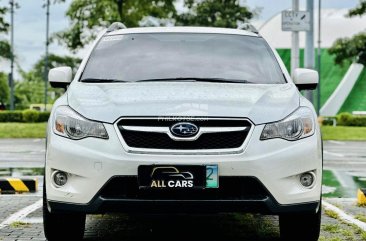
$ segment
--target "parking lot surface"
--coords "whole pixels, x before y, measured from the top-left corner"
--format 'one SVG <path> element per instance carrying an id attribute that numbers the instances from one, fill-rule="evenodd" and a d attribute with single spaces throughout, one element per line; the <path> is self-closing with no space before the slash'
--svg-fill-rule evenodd
<path id="1" fill-rule="evenodd" d="M 131 216 L 120 214 L 88 215 L 84 240 L 122 240 L 126 241 L 149 240 L 158 240 L 165 241 L 178 240 L 176 241 L 191 239 L 195 240 L 256 241 L 274 241 L 279 239 L 278 217 L 274 216 L 263 216 L 251 214 L 246 214 L 236 213 L 234 214 L 206 215 L 180 215 L 158 216 Z M 0 240 L 10 241 L 19 240 L 46 240 L 43 233 L 42 214 L 40 202 L 41 197 L 39 193 L 36 195 L 4 195 L 0 196 L 0 204 L 2 208 L 0 215 Z M 333 212 L 326 210 L 322 216 L 322 224 L 321 241 L 356 240 L 365 240 L 366 232 L 358 226 L 347 223 Z M 366 208 L 358 207 L 355 199 L 339 199 L 329 198 L 325 201 L 340 207 L 353 217 L 356 216 L 361 219 L 366 217 Z M 19 216 L 19 212 L 34 204 L 38 205 L 36 209 L 24 216 L 20 215 L 20 218 L 14 218 L 11 222 L 4 226 L 3 223 L 13 216 Z"/>

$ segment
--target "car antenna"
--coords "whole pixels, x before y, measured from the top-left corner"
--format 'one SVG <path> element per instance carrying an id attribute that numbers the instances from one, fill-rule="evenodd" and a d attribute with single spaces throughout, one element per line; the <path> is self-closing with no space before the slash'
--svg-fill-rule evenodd
<path id="1" fill-rule="evenodd" d="M 245 23 L 241 24 L 239 27 L 238 25 L 238 29 L 243 30 L 249 31 L 255 33 L 255 34 L 259 34 L 259 32 L 256 27 L 255 28 L 252 24 L 248 23 Z"/>
<path id="2" fill-rule="evenodd" d="M 108 27 L 106 32 L 111 32 L 122 29 L 127 29 L 127 28 L 123 23 L 119 22 L 115 22 L 113 23 Z"/>

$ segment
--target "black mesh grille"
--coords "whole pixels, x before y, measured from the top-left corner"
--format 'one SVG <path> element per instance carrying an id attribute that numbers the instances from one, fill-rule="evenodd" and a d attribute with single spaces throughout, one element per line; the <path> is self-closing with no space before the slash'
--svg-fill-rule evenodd
<path id="1" fill-rule="evenodd" d="M 137 176 L 118 176 L 111 179 L 101 190 L 100 196 L 107 199 L 135 199 L 158 200 L 262 200 L 269 196 L 268 192 L 256 178 L 252 177 L 219 177 L 219 188 L 215 189 L 190 189 L 180 190 L 168 189 L 164 190 L 144 189 L 139 189 L 138 184 Z"/>
<path id="2" fill-rule="evenodd" d="M 169 127 L 178 121 L 163 121 L 156 119 L 138 119 L 134 120 L 128 119 L 123 119 L 118 124 L 122 136 L 127 145 L 134 148 L 157 149 L 182 150 L 193 150 L 226 149 L 237 148 L 241 146 L 247 137 L 251 124 L 246 120 L 227 120 L 223 119 L 217 120 L 204 119 L 192 121 L 190 122 L 200 127 L 250 127 L 245 130 L 228 132 L 208 133 L 203 133 L 196 141 L 177 141 L 172 139 L 165 133 L 134 131 L 121 128 L 122 125 L 145 126 L 165 126 Z"/>
<path id="3" fill-rule="evenodd" d="M 195 141 L 175 141 L 170 138 L 167 134 L 163 133 L 159 133 L 143 132 L 122 130 L 121 133 L 124 139 L 128 146 L 132 147 L 143 148 L 166 149 L 182 150 L 197 149 L 213 149 L 232 148 L 236 148 L 241 146 L 245 139 L 247 135 L 246 131 L 235 132 L 215 133 L 209 133 L 203 134 Z"/>

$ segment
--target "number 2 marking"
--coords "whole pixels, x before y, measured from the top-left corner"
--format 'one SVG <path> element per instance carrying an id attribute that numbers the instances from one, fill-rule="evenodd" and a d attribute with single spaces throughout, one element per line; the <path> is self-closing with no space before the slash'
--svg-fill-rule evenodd
<path id="1" fill-rule="evenodd" d="M 208 180 L 212 180 L 214 179 L 210 177 L 212 176 L 214 171 L 213 168 L 207 168 L 208 175 L 207 175 L 206 179 Z"/>

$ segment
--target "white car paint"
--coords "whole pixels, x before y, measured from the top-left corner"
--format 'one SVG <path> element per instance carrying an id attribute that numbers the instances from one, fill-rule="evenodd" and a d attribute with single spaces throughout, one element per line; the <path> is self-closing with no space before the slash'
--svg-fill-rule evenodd
<path id="1" fill-rule="evenodd" d="M 321 192 L 322 158 L 320 130 L 316 123 L 315 135 L 295 141 L 287 141 L 282 139 L 260 140 L 260 136 L 266 123 L 282 120 L 301 106 L 312 109 L 314 122 L 317 118 L 312 104 L 300 95 L 278 55 L 275 54 L 288 83 L 277 85 L 251 85 L 212 83 L 164 83 L 163 87 L 158 83 L 107 83 L 95 84 L 77 82 L 90 55 L 85 57 L 77 73 L 66 94 L 55 102 L 53 112 L 58 106 L 67 105 L 86 118 L 104 123 L 109 139 L 87 138 L 77 141 L 57 135 L 53 132 L 54 118 L 53 113 L 49 121 L 46 160 L 46 184 L 48 200 L 76 204 L 87 204 L 110 178 L 116 175 L 137 175 L 138 165 L 161 164 L 197 164 L 201 165 L 218 164 L 221 176 L 254 176 L 262 182 L 280 205 L 293 204 L 319 201 Z M 234 154 L 220 153 L 212 154 L 198 153 L 194 156 L 181 153 L 138 154 L 129 152 L 124 149 L 114 124 L 122 116 L 177 116 L 183 116 L 232 117 L 247 118 L 254 124 L 246 143 L 240 152 Z M 258 36 L 255 34 L 240 30 L 215 29 L 209 28 L 140 28 L 114 31 L 108 35 L 145 32 L 205 32 L 221 34 L 233 34 Z M 53 170 L 61 170 L 70 174 L 68 182 L 64 187 L 56 187 L 50 178 Z M 310 170 L 316 174 L 315 184 L 310 188 L 303 187 L 299 182 L 299 175 Z"/>
<path id="2" fill-rule="evenodd" d="M 120 116 L 192 116 L 192 105 L 201 106 L 205 106 L 201 115 L 215 117 L 244 117 L 248 118 L 256 124 L 266 123 L 280 120 L 284 118 L 299 107 L 299 93 L 294 84 L 290 83 L 281 85 L 261 85 L 257 84 L 253 85 L 212 83 L 202 83 L 172 82 L 164 83 L 164 89 L 160 82 L 126 83 L 123 85 L 116 83 L 104 84 L 84 83 L 74 81 L 68 89 L 68 105 L 88 119 L 97 120 L 109 123 L 114 123 Z"/>

